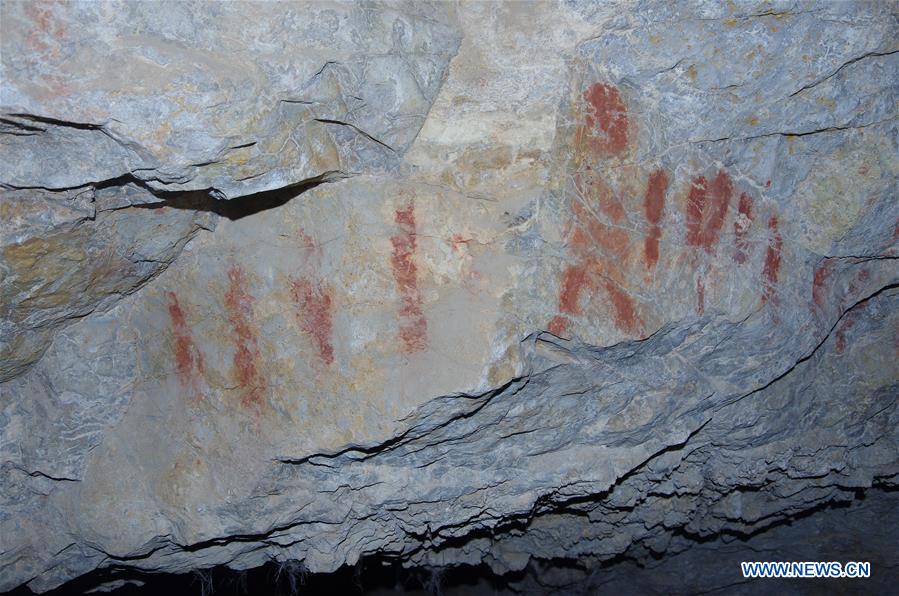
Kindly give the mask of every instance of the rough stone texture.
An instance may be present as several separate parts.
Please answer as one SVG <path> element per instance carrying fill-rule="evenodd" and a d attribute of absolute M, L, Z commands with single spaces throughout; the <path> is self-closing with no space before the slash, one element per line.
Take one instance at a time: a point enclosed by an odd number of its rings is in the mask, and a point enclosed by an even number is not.
<path fill-rule="evenodd" d="M 35 189 L 0 191 L 0 207 L 5 227 L 0 246 L 2 253 L 0 287 L 2 322 L 0 379 L 7 379 L 22 372 L 43 354 L 57 330 L 65 324 L 115 303 L 121 296 L 135 291 L 169 265 L 199 228 L 211 229 L 216 222 L 205 213 L 168 207 L 139 187 L 130 184 L 120 187 L 78 189 L 55 193 Z"/>
<path fill-rule="evenodd" d="M 45 349 L 50 336 L 63 319 L 82 316 L 101 306 L 109 293 L 130 293 L 159 271 L 143 258 L 135 265 L 114 260 L 110 267 L 142 270 L 96 287 L 94 278 L 63 283 L 63 292 L 53 291 L 56 304 L 70 301 L 68 293 L 84 293 L 66 313 L 33 298 L 45 295 L 60 273 L 45 271 L 59 265 L 39 262 L 36 271 L 25 272 L 40 255 L 64 253 L 45 243 L 108 246 L 110 241 L 80 239 L 97 234 L 91 228 L 116 226 L 116 221 L 77 226 L 78 239 L 58 238 L 33 218 L 46 218 L 67 229 L 95 216 L 91 191 L 102 187 L 108 195 L 96 203 L 113 207 L 157 202 L 164 193 L 201 190 L 218 199 L 255 194 L 365 171 L 392 171 L 416 135 L 460 39 L 450 5 L 318 3 L 278 3 L 4 2 L 1 28 L 4 59 L 0 71 L 0 166 L 4 188 L 23 191 L 1 199 L 4 218 L 23 224 L 4 232 L 3 268 L 11 278 L 3 280 L 4 324 L 2 380 L 30 365 Z M 167 250 L 161 264 L 169 263 L 192 233 L 192 215 L 165 212 L 179 221 L 157 223 L 173 237 L 152 239 Z M 122 214 L 126 245 L 146 220 Z M 68 254 L 72 262 L 93 260 Z M 110 250 L 136 252 L 128 245 Z M 45 207 L 32 207 L 39 201 L 49 201 Z"/>
<path fill-rule="evenodd" d="M 2 297 L 1 590 L 21 585 L 41 592 L 97 568 L 187 571 L 219 565 L 245 570 L 273 559 L 325 573 L 375 553 L 427 568 L 485 563 L 497 573 L 537 568 L 542 560 L 571 560 L 580 572 L 547 571 L 522 590 L 593 589 L 631 580 L 634 565 L 652 565 L 645 590 L 686 589 L 674 570 L 735 536 L 774 550 L 797 538 L 783 526 L 795 518 L 824 525 L 873 507 L 898 524 L 892 493 L 899 482 L 899 338 L 897 158 L 897 17 L 891 4 L 546 3 L 54 4 L 2 4 Z M 708 577 L 708 590 L 737 583 L 737 565 Z M 874 503 L 833 510 L 868 493 Z"/>
<path fill-rule="evenodd" d="M 6 125 L 32 134 L 4 134 L 4 183 L 18 187 L 69 188 L 126 176 L 133 177 L 158 190 L 207 190 L 222 199 L 290 186 L 306 180 L 345 170 L 390 168 L 414 138 L 437 91 L 447 62 L 459 43 L 459 30 L 453 26 L 452 5 L 377 3 L 279 3 L 8 2 L 4 4 L 3 35 L 4 54 L 2 102 L 7 112 Z M 44 124 L 42 131 L 32 131 L 31 121 Z"/>
<path fill-rule="evenodd" d="M 867 491 L 866 499 L 855 501 L 845 508 L 831 509 L 775 526 L 745 542 L 728 535 L 708 541 L 682 540 L 676 547 L 669 543 L 666 556 L 657 560 L 645 558 L 639 562 L 629 561 L 604 568 L 586 561 L 580 565 L 550 566 L 536 561 L 502 593 L 541 594 L 677 594 L 722 592 L 729 594 L 788 594 L 811 595 L 857 593 L 892 593 L 895 584 L 896 562 L 892 554 L 896 532 L 883 521 L 896 519 L 897 498 L 895 492 Z M 852 579 L 781 579 L 745 580 L 734 573 L 742 561 L 754 561 L 772 556 L 791 561 L 846 561 L 847 545 L 851 545 L 854 556 L 871 562 L 872 576 L 864 580 Z M 458 590 L 447 589 L 446 594 L 472 593 L 473 589 L 466 587 Z M 488 587 L 481 593 L 492 593 Z"/>

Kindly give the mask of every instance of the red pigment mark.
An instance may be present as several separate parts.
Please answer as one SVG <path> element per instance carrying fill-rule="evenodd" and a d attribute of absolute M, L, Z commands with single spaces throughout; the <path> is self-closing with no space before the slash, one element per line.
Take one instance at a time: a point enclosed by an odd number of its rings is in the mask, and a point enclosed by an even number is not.
<path fill-rule="evenodd" d="M 824 308 L 824 297 L 826 283 L 832 272 L 831 269 L 832 265 L 830 260 L 824 260 L 815 270 L 814 274 L 812 292 L 813 303 L 819 308 Z"/>
<path fill-rule="evenodd" d="M 628 142 L 628 118 L 627 109 L 622 99 L 619 91 L 615 86 L 601 83 L 594 83 L 583 93 L 583 97 L 587 104 L 587 112 L 584 119 L 584 127 L 579 127 L 577 135 L 582 142 L 596 155 L 602 157 L 609 157 L 618 155 L 626 150 Z"/>
<path fill-rule="evenodd" d="M 333 325 L 332 318 L 332 293 L 329 287 L 320 281 L 314 284 L 306 278 L 297 280 L 291 280 L 291 293 L 294 301 L 298 308 L 297 316 L 305 333 L 315 340 L 321 360 L 327 365 L 333 364 L 334 358 L 334 351 L 331 339 Z"/>
<path fill-rule="evenodd" d="M 844 324 L 840 326 L 836 333 L 835 348 L 837 353 L 842 354 L 844 351 L 846 346 L 845 333 L 851 328 L 854 323 L 851 319 L 847 319 L 847 320 Z"/>
<path fill-rule="evenodd" d="M 71 88 L 67 82 L 57 76 L 47 76 L 43 78 L 52 97 L 58 97 L 68 95 L 71 93 Z"/>
<path fill-rule="evenodd" d="M 34 20 L 35 27 L 26 39 L 26 44 L 29 49 L 40 52 L 50 49 L 45 42 L 40 38 L 51 29 L 51 15 L 48 10 L 37 8 L 37 4 L 33 4 L 27 8 L 28 15 Z"/>
<path fill-rule="evenodd" d="M 706 187 L 707 183 L 704 176 L 699 176 L 693 179 L 689 192 L 686 209 L 687 243 L 690 245 L 699 245 L 702 231 L 703 221 L 703 211 L 707 202 L 708 194 Z"/>
<path fill-rule="evenodd" d="M 752 210 L 752 203 L 750 197 L 745 193 L 741 193 L 738 206 L 738 215 L 733 224 L 735 239 L 735 247 L 734 260 L 739 264 L 745 263 L 747 259 L 747 253 L 749 245 L 747 235 L 754 218 Z"/>
<path fill-rule="evenodd" d="M 704 313 L 705 290 L 703 277 L 699 276 L 696 283 L 697 289 L 697 302 L 696 311 L 699 316 L 703 315 Z"/>
<path fill-rule="evenodd" d="M 844 321 L 837 330 L 835 336 L 835 349 L 838 354 L 842 354 L 845 350 L 846 346 L 846 333 L 851 330 L 856 323 L 858 318 L 865 308 L 867 308 L 868 303 L 862 303 L 857 306 L 855 310 L 847 314 Z"/>
<path fill-rule="evenodd" d="M 598 177 L 598 176 L 595 178 L 594 185 L 596 191 L 595 195 L 598 200 L 601 212 L 612 220 L 616 224 L 620 224 L 623 220 L 625 216 L 625 210 L 623 205 L 620 200 L 606 184 Z"/>
<path fill-rule="evenodd" d="M 667 174 L 660 168 L 650 175 L 644 200 L 644 210 L 647 221 L 650 225 L 649 231 L 644 241 L 644 251 L 647 268 L 652 269 L 657 264 L 659 256 L 659 243 L 661 236 L 660 222 L 663 213 L 668 181 Z"/>
<path fill-rule="evenodd" d="M 626 274 L 634 253 L 631 236 L 627 224 L 627 213 L 621 196 L 611 189 L 595 171 L 595 160 L 618 156 L 627 151 L 629 142 L 629 120 L 627 108 L 619 90 L 613 85 L 597 82 L 583 92 L 582 119 L 575 132 L 574 144 L 576 160 L 571 218 L 566 230 L 572 262 L 563 271 L 559 282 L 558 313 L 550 321 L 546 329 L 557 335 L 567 334 L 572 324 L 572 317 L 582 315 L 581 301 L 588 292 L 594 297 L 599 290 L 606 298 L 606 307 L 615 325 L 624 333 L 637 334 L 642 325 L 635 303 L 627 291 Z M 646 244 L 650 267 L 654 267 L 658 259 L 658 245 L 661 234 L 660 225 L 668 176 L 661 170 L 651 174 L 645 200 L 647 217 L 651 220 Z"/>
<path fill-rule="evenodd" d="M 886 256 L 895 256 L 899 253 L 899 249 L 896 245 L 897 240 L 899 240 L 899 220 L 898 220 L 894 227 L 893 233 L 891 238 L 891 242 L 892 246 L 887 247 L 884 252 Z"/>
<path fill-rule="evenodd" d="M 26 9 L 27 16 L 34 22 L 34 26 L 25 41 L 28 48 L 55 60 L 59 59 L 61 54 L 60 50 L 61 44 L 66 38 L 66 30 L 62 22 L 52 13 L 53 2 L 31 2 Z"/>
<path fill-rule="evenodd" d="M 565 337 L 570 325 L 570 321 L 565 317 L 561 315 L 556 315 L 550 322 L 548 326 L 548 331 L 554 335 L 561 337 Z"/>
<path fill-rule="evenodd" d="M 198 388 L 196 374 L 204 375 L 204 365 L 202 355 L 194 343 L 182 309 L 176 294 L 168 291 L 168 309 L 174 341 L 175 360 L 177 373 L 182 386 L 192 388 L 196 394 Z"/>
<path fill-rule="evenodd" d="M 558 306 L 559 314 L 550 321 L 548 330 L 557 335 L 565 334 L 571 325 L 567 315 L 581 315 L 580 301 L 585 290 L 595 291 L 601 287 L 608 297 L 616 327 L 629 334 L 637 333 L 642 324 L 632 299 L 622 288 L 626 287 L 622 268 L 630 254 L 630 238 L 627 232 L 619 227 L 603 224 L 589 205 L 599 203 L 601 211 L 611 219 L 615 219 L 617 210 L 613 208 L 609 210 L 602 208 L 603 203 L 614 205 L 609 199 L 611 193 L 602 182 L 587 173 L 584 180 L 580 180 L 581 187 L 588 192 L 579 193 L 581 198 L 572 203 L 572 219 L 569 225 L 569 247 L 575 262 L 564 269 L 560 283 Z"/>
<path fill-rule="evenodd" d="M 264 388 L 259 377 L 258 362 L 260 355 L 258 347 L 256 333 L 252 326 L 254 298 L 248 293 L 247 286 L 243 271 L 239 265 L 233 265 L 228 271 L 229 287 L 225 297 L 226 310 L 235 335 L 236 349 L 233 359 L 234 374 L 240 386 L 246 390 L 240 402 L 244 407 L 262 405 Z"/>
<path fill-rule="evenodd" d="M 574 231 L 571 242 L 573 246 L 579 254 L 588 254 L 598 248 L 622 262 L 630 252 L 630 238 L 627 232 L 620 227 L 607 225 L 600 221 L 590 206 L 598 204 L 602 213 L 610 218 L 617 225 L 624 219 L 624 208 L 605 183 L 596 175 L 591 172 L 584 175 L 578 174 L 575 178 L 575 185 L 581 200 L 577 200 L 571 205 L 574 216 L 572 224 Z"/>
<path fill-rule="evenodd" d="M 697 176 L 693 181 L 689 192 L 687 206 L 687 244 L 691 246 L 700 246 L 711 252 L 718 238 L 724 222 L 733 192 L 733 186 L 730 176 L 722 169 L 713 181 L 709 184 L 704 176 Z"/>
<path fill-rule="evenodd" d="M 774 295 L 779 273 L 781 259 L 782 239 L 778 230 L 778 218 L 775 216 L 771 216 L 768 223 L 769 234 L 770 233 L 763 271 L 762 273 L 765 284 L 762 300 L 765 302 Z"/>
<path fill-rule="evenodd" d="M 394 277 L 402 299 L 400 314 L 403 320 L 399 334 L 406 353 L 421 351 L 427 347 L 427 323 L 422 310 L 422 300 L 417 277 L 417 268 L 414 258 L 417 247 L 414 203 L 410 202 L 406 208 L 395 210 L 395 221 L 401 232 L 391 238 L 392 248 L 391 263 Z"/>
<path fill-rule="evenodd" d="M 471 238 L 466 238 L 461 234 L 457 233 L 452 235 L 450 239 L 450 243 L 454 252 L 462 252 L 463 248 L 471 241 Z"/>
<path fill-rule="evenodd" d="M 575 176 L 575 188 L 579 196 L 584 198 L 584 200 L 598 205 L 601 213 L 610 218 L 614 223 L 619 224 L 623 221 L 626 213 L 623 205 L 620 200 L 598 175 L 596 175 L 589 166 L 585 172 L 578 172 Z"/>
<path fill-rule="evenodd" d="M 576 316 L 581 314 L 580 299 L 584 290 L 595 290 L 601 285 L 609 298 L 614 320 L 618 328 L 629 334 L 637 333 L 642 323 L 638 316 L 632 298 L 611 277 L 617 277 L 617 271 L 608 267 L 594 257 L 582 256 L 577 263 L 570 265 L 564 270 L 559 295 L 559 313 Z M 558 315 L 549 322 L 548 330 L 556 335 L 562 335 L 570 329 L 570 321 L 566 316 Z"/>
<path fill-rule="evenodd" d="M 869 279 L 869 274 L 867 270 L 863 269 L 856 274 L 853 280 L 849 283 L 848 290 L 848 297 L 858 297 L 860 291 L 859 282 L 864 283 Z M 841 301 L 841 310 L 845 311 L 845 304 Z"/>
<path fill-rule="evenodd" d="M 304 250 L 305 255 L 307 259 L 317 256 L 318 248 L 314 238 L 308 235 L 301 229 L 298 233 L 299 239 L 301 240 Z"/>
<path fill-rule="evenodd" d="M 575 315 L 580 314 L 580 297 L 582 290 L 593 285 L 589 270 L 591 265 L 589 258 L 585 258 L 575 265 L 571 265 L 566 268 L 563 273 L 561 286 L 559 294 L 559 310 L 564 313 Z"/>
<path fill-rule="evenodd" d="M 632 299 L 628 294 L 607 278 L 604 282 L 604 286 L 608 294 L 615 312 L 615 320 L 619 327 L 628 333 L 633 333 L 637 330 L 638 324 L 638 319 Z"/>

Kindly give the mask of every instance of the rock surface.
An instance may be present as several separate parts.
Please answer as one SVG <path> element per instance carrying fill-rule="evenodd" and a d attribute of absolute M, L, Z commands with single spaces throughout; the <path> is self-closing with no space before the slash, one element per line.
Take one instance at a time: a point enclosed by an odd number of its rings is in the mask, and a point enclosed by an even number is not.
<path fill-rule="evenodd" d="M 6 3 L 2 4 L 2 126 L 0 130 L 2 347 L 0 421 L 0 588 L 45 591 L 97 569 L 185 572 L 220 565 L 246 570 L 276 560 L 327 573 L 375 554 L 429 569 L 483 563 L 499 574 L 538 568 L 541 561 L 570 560 L 595 574 L 544 574 L 526 590 L 585 589 L 631 581 L 630 565 L 647 566 L 646 591 L 681 585 L 672 569 L 735 537 L 778 545 L 796 539 L 781 527 L 799 517 L 821 524 L 873 508 L 899 523 L 891 495 L 899 483 L 899 216 L 896 106 L 899 54 L 895 7 L 887 3 L 667 4 L 654 2 L 474 3 Z M 709 589 L 738 582 L 732 577 L 708 577 Z M 867 493 L 887 504 L 857 505 Z"/>

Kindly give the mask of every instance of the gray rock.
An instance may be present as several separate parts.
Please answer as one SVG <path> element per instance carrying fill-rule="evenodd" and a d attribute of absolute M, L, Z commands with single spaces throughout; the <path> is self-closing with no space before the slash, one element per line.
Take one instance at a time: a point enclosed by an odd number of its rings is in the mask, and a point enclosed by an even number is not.
<path fill-rule="evenodd" d="M 36 4 L 15 2 L 3 5 L 3 86 L 0 90 L 0 187 L 12 191 L 2 199 L 4 212 L 22 228 L 4 238 L 2 380 L 25 369 L 42 353 L 58 324 L 110 305 L 113 296 L 134 292 L 172 260 L 197 228 L 190 213 L 158 211 L 180 222 L 155 222 L 159 229 L 134 230 L 146 221 L 117 213 L 93 222 L 91 192 L 99 191 L 104 208 L 163 202 L 165 192 L 203 191 L 218 200 L 262 193 L 369 170 L 392 171 L 419 130 L 459 41 L 450 6 L 310 4 L 276 5 L 173 3 L 160 4 L 110 3 Z M 30 231 L 22 227 L 41 210 L 68 212 L 75 196 L 89 222 L 58 237 L 39 224 Z M 93 268 L 72 273 L 73 279 L 59 279 L 64 250 L 84 252 L 63 257 L 70 262 L 90 261 Z M 328 22 L 329 32 L 297 36 L 297 26 Z M 110 228 L 99 235 L 124 235 L 124 240 L 95 238 L 94 228 Z M 154 235 L 149 247 L 134 248 L 146 240 L 137 233 Z M 39 195 L 42 207 L 28 205 Z"/>
<path fill-rule="evenodd" d="M 122 296 L 136 291 L 171 263 L 197 230 L 215 224 L 205 213 L 168 207 L 151 198 L 150 194 L 135 187 L 114 187 L 97 190 L 89 189 L 56 193 L 38 190 L 20 190 L 0 192 L 0 209 L 9 225 L 0 246 L 0 268 L 3 272 L 0 287 L 2 322 L 0 326 L 0 379 L 7 379 L 25 370 L 42 355 L 59 328 L 96 310 L 106 309 Z M 152 200 L 156 205 L 149 209 L 133 208 L 132 204 L 144 206 Z"/>
<path fill-rule="evenodd" d="M 135 579 L 128 571 L 186 573 L 222 564 L 238 571 L 274 562 L 324 574 L 375 555 L 425 569 L 484 564 L 525 593 L 749 591 L 737 563 L 757 548 L 773 559 L 796 557 L 876 561 L 885 587 L 896 577 L 874 519 L 894 520 L 899 461 L 897 59 L 895 9 L 890 4 L 784 3 L 766 6 L 641 2 L 208 4 L 176 3 L 3 4 L 2 177 L 2 400 L 0 404 L 0 588 L 45 591 L 96 570 L 118 570 L 95 586 L 105 590 Z M 867 548 L 794 544 L 805 532 L 831 533 L 857 523 Z"/>
<path fill-rule="evenodd" d="M 218 198 L 230 198 L 285 187 L 325 175 L 392 168 L 416 136 L 459 41 L 451 5 L 310 3 L 243 5 L 239 3 L 180 3 L 76 2 L 69 4 L 6 3 L 3 9 L 4 84 L 0 101 L 6 112 L 2 154 L 3 184 L 16 187 L 71 188 L 124 177 L 138 178 L 155 190 L 208 190 Z"/>

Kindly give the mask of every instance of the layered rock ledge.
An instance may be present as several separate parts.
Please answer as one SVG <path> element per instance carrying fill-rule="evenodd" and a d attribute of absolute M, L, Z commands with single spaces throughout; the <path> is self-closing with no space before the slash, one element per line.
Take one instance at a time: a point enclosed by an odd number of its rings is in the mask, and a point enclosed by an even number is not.
<path fill-rule="evenodd" d="M 439 570 L 480 565 L 525 592 L 751 590 L 737 574 L 745 552 L 875 561 L 874 587 L 890 587 L 899 573 L 879 526 L 899 526 L 899 244 L 897 97 L 899 34 L 895 4 L 842 2 L 711 3 L 573 2 L 317 2 L 292 3 L 4 2 L 0 6 L 0 469 L 0 590 L 48 591 L 80 577 L 127 578 L 129 573 L 188 573 L 221 566 L 240 571 L 275 563 L 321 575 L 374 558 L 408 568 Z M 823 546 L 796 545 L 811 532 Z"/>

